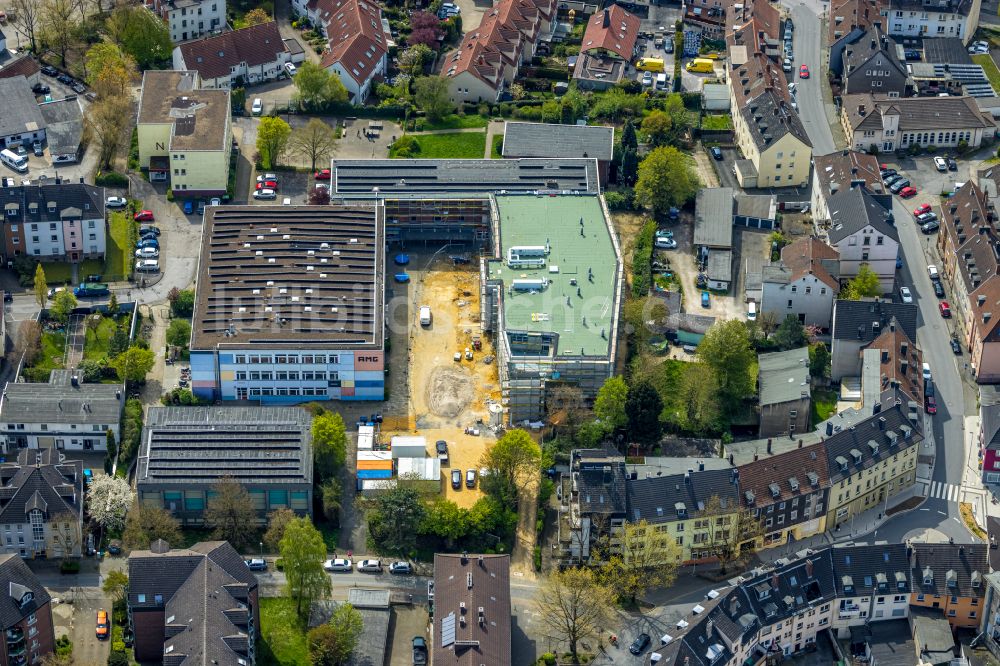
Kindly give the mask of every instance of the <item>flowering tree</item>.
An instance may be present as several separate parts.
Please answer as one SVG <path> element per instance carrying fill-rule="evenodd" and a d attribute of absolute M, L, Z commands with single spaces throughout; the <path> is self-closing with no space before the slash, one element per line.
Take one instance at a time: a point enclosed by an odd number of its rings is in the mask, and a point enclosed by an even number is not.
<path fill-rule="evenodd" d="M 412 46 L 419 44 L 423 44 L 436 51 L 440 45 L 439 40 L 443 33 L 441 26 L 441 21 L 433 14 L 426 12 L 415 12 L 411 18 L 411 32 L 407 39 L 407 43 Z"/>
<path fill-rule="evenodd" d="M 126 512 L 133 503 L 135 498 L 127 480 L 109 475 L 99 475 L 94 478 L 87 492 L 88 511 L 91 517 L 104 527 L 110 529 L 121 529 L 124 525 Z"/>

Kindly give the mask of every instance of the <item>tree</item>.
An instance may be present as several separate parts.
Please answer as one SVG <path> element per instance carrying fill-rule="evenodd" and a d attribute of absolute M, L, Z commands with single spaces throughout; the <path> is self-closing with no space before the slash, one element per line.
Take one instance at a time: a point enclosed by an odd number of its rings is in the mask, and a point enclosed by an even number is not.
<path fill-rule="evenodd" d="M 102 590 L 108 598 L 112 600 L 115 605 L 124 600 L 128 587 L 129 580 L 127 575 L 124 571 L 117 569 L 112 569 L 104 576 L 104 580 L 102 584 Z"/>
<path fill-rule="evenodd" d="M 66 55 L 71 46 L 75 42 L 79 27 L 78 16 L 72 0 L 45 0 L 43 10 L 40 14 L 42 32 L 44 39 L 59 55 L 61 65 L 67 66 Z"/>
<path fill-rule="evenodd" d="M 308 200 L 308 204 L 316 206 L 324 206 L 330 204 L 330 194 L 328 189 L 324 187 L 316 186 L 309 191 Z"/>
<path fill-rule="evenodd" d="M 422 45 L 434 50 L 440 47 L 440 39 L 444 33 L 441 26 L 441 21 L 434 14 L 427 12 L 420 11 L 412 13 L 410 21 L 412 30 L 410 34 L 407 38 L 407 43 L 411 45 Z"/>
<path fill-rule="evenodd" d="M 287 508 L 281 508 L 270 512 L 267 517 L 267 529 L 263 536 L 262 541 L 268 548 L 270 552 L 279 552 L 282 538 L 289 523 L 296 518 L 295 512 Z"/>
<path fill-rule="evenodd" d="M 821 380 L 828 376 L 830 370 L 831 360 L 831 355 L 825 344 L 821 342 L 817 342 L 809 347 L 810 374 L 816 379 Z"/>
<path fill-rule="evenodd" d="M 133 58 L 139 70 L 154 69 L 157 64 L 162 63 L 171 57 L 173 47 L 167 25 L 159 16 L 139 5 L 130 5 L 122 3 L 112 11 L 105 24 L 105 29 L 108 36 Z"/>
<path fill-rule="evenodd" d="M 48 290 L 46 276 L 42 264 L 38 263 L 36 267 L 34 278 L 34 291 L 37 302 L 40 308 L 44 308 L 48 299 Z"/>
<path fill-rule="evenodd" d="M 311 430 L 313 451 L 314 473 L 315 480 L 319 483 L 335 475 L 345 465 L 347 440 L 345 426 L 342 418 L 337 412 L 326 412 L 313 418 Z"/>
<path fill-rule="evenodd" d="M 546 411 L 550 423 L 564 425 L 572 430 L 588 412 L 585 403 L 582 391 L 578 385 L 564 383 L 554 383 L 550 385 L 551 389 L 546 391 Z"/>
<path fill-rule="evenodd" d="M 120 309 L 117 297 L 113 292 L 110 296 L 109 301 L 107 308 L 108 314 L 113 317 L 117 317 Z"/>
<path fill-rule="evenodd" d="M 177 317 L 191 317 L 193 313 L 194 299 L 195 295 L 193 290 L 178 290 L 174 287 L 168 295 L 172 314 Z"/>
<path fill-rule="evenodd" d="M 267 23 L 273 20 L 264 9 L 258 7 L 251 10 L 244 15 L 244 23 L 248 26 L 252 26 Z"/>
<path fill-rule="evenodd" d="M 634 151 L 638 150 L 638 142 L 633 121 L 630 119 L 625 122 L 622 132 L 621 144 L 622 150 L 630 149 Z"/>
<path fill-rule="evenodd" d="M 880 296 L 882 292 L 878 275 L 872 270 L 868 264 L 862 264 L 859 269 L 857 275 L 851 279 L 840 293 L 839 298 L 845 300 L 859 300 L 866 297 L 876 297 Z"/>
<path fill-rule="evenodd" d="M 428 506 L 419 529 L 421 533 L 434 535 L 444 540 L 448 549 L 453 550 L 456 541 L 466 535 L 471 527 L 468 510 L 462 508 L 452 501 L 439 498 Z"/>
<path fill-rule="evenodd" d="M 725 574 L 729 563 L 740 556 L 748 556 L 755 550 L 757 541 L 763 534 L 763 524 L 761 519 L 754 516 L 753 509 L 730 503 L 724 507 L 719 496 L 713 495 L 705 504 L 705 508 L 699 512 L 701 518 L 707 522 L 707 533 L 701 547 L 704 549 L 704 555 L 714 555 L 718 558 L 721 573 Z"/>
<path fill-rule="evenodd" d="M 264 169 L 271 169 L 278 165 L 286 150 L 291 133 L 291 129 L 287 122 L 280 118 L 267 116 L 260 119 L 256 144 L 257 149 L 261 156 L 261 164 Z"/>
<path fill-rule="evenodd" d="M 311 118 L 305 126 L 294 129 L 289 137 L 289 149 L 310 161 L 310 169 L 314 171 L 318 162 L 326 162 L 334 152 L 336 145 L 336 136 L 332 128 L 320 118 Z"/>
<path fill-rule="evenodd" d="M 341 603 L 335 610 L 328 623 L 316 627 L 310 630 L 307 638 L 310 662 L 314 666 L 341 666 L 348 662 L 363 629 L 363 620 L 361 615 L 350 603 Z"/>
<path fill-rule="evenodd" d="M 335 526 L 340 525 L 340 512 L 342 508 L 342 502 L 343 490 L 339 479 L 335 476 L 326 480 L 320 488 L 323 514 L 324 518 L 331 524 Z"/>
<path fill-rule="evenodd" d="M 757 323 L 766 340 L 776 331 L 779 324 L 777 318 L 777 314 L 773 311 L 767 310 L 759 313 Z"/>
<path fill-rule="evenodd" d="M 656 147 L 666 144 L 670 138 L 673 122 L 670 116 L 664 112 L 659 110 L 654 110 L 641 122 L 641 129 L 651 146 Z"/>
<path fill-rule="evenodd" d="M 134 58 L 122 51 L 119 45 L 112 42 L 104 41 L 96 44 L 89 49 L 85 55 L 87 74 L 86 81 L 97 93 L 99 97 L 118 95 L 122 96 L 128 95 L 131 85 L 138 77 L 137 67 Z"/>
<path fill-rule="evenodd" d="M 383 552 L 408 555 L 416 545 L 416 531 L 414 527 L 422 523 L 425 510 L 418 492 L 412 487 L 404 483 L 392 488 L 378 491 L 372 496 L 359 499 L 359 503 L 366 509 L 369 532 L 378 549 Z"/>
<path fill-rule="evenodd" d="M 90 105 L 85 120 L 86 129 L 90 137 L 95 140 L 100 149 L 98 159 L 100 168 L 110 168 L 118 149 L 124 144 L 125 130 L 131 122 L 132 105 L 130 98 L 118 95 L 101 96 Z"/>
<path fill-rule="evenodd" d="M 491 447 L 482 455 L 480 466 L 489 471 L 480 482 L 483 490 L 497 498 L 502 502 L 517 507 L 518 493 L 533 476 L 538 474 L 541 455 L 540 447 L 525 430 L 518 429 L 509 430 Z"/>
<path fill-rule="evenodd" d="M 656 527 L 644 520 L 634 523 L 626 522 L 614 538 L 614 544 L 617 548 L 615 554 L 608 556 L 606 562 L 599 571 L 599 577 L 609 589 L 613 590 L 620 601 L 627 600 L 634 602 L 650 588 L 669 588 L 676 578 L 676 574 L 683 557 L 683 550 L 673 535 L 659 531 Z"/>
<path fill-rule="evenodd" d="M 721 419 L 722 413 L 718 398 L 719 382 L 714 368 L 702 362 L 685 365 L 679 392 L 679 403 L 684 409 L 679 425 L 686 430 L 695 433 L 716 432 L 721 429 Z"/>
<path fill-rule="evenodd" d="M 659 417 L 663 407 L 661 398 L 653 385 L 647 380 L 640 380 L 628 388 L 625 406 L 625 412 L 627 416 L 629 436 L 634 441 L 649 445 L 658 441 L 662 433 L 662 428 Z"/>
<path fill-rule="evenodd" d="M 108 530 L 117 530 L 124 527 L 126 513 L 133 504 L 135 497 L 126 479 L 110 475 L 97 475 L 90 484 L 86 494 L 89 515 L 98 523 Z"/>
<path fill-rule="evenodd" d="M 338 76 L 332 74 L 318 65 L 307 60 L 300 65 L 294 77 L 293 81 L 298 91 L 297 96 L 300 102 L 309 107 L 316 107 L 332 103 L 342 103 L 348 101 L 348 94 Z"/>
<path fill-rule="evenodd" d="M 77 300 L 71 290 L 67 288 L 57 293 L 53 298 L 49 310 L 54 319 L 62 324 L 66 324 L 72 311 L 77 305 Z"/>
<path fill-rule="evenodd" d="M 664 106 L 665 112 L 669 117 L 671 121 L 671 128 L 668 139 L 671 142 L 678 141 L 691 125 L 691 117 L 684 105 L 682 96 L 678 93 L 672 93 L 666 100 Z"/>
<path fill-rule="evenodd" d="M 623 429 L 628 424 L 628 418 L 625 409 L 628 391 L 627 385 L 621 376 L 612 376 L 604 382 L 597 394 L 594 405 L 595 416 L 611 431 Z"/>
<path fill-rule="evenodd" d="M 450 97 L 448 81 L 440 76 L 433 75 L 417 78 L 414 83 L 414 98 L 416 103 L 426 114 L 428 119 L 433 122 L 439 121 L 445 116 L 453 111 L 454 105 Z"/>
<path fill-rule="evenodd" d="M 250 496 L 245 487 L 231 477 L 225 475 L 213 488 L 213 494 L 209 496 L 204 514 L 205 525 L 214 529 L 213 538 L 228 541 L 236 548 L 246 545 L 256 528 L 257 514 Z"/>
<path fill-rule="evenodd" d="M 580 642 L 600 636 L 605 623 L 610 621 L 615 595 L 609 587 L 601 583 L 593 570 L 584 568 L 570 568 L 554 571 L 543 583 L 535 602 L 542 624 L 557 637 L 566 642 L 573 657 L 573 663 L 579 663 L 577 656 L 577 647 Z"/>
<path fill-rule="evenodd" d="M 807 344 L 807 336 L 804 328 L 796 316 L 789 314 L 781 323 L 774 335 L 773 340 L 781 350 L 788 350 L 800 348 Z"/>
<path fill-rule="evenodd" d="M 166 332 L 165 337 L 167 344 L 179 347 L 187 347 L 191 336 L 191 323 L 185 319 L 173 319 L 170 324 Z"/>
<path fill-rule="evenodd" d="M 179 521 L 168 511 L 160 507 L 147 505 L 137 501 L 128 512 L 122 537 L 126 550 L 139 550 L 148 549 L 151 544 L 159 539 L 171 544 L 180 544 L 183 540 Z"/>
<path fill-rule="evenodd" d="M 31 50 L 35 53 L 39 53 L 37 39 L 41 26 L 41 17 L 44 7 L 42 3 L 37 0 L 8 0 L 7 5 L 8 9 L 14 16 L 13 25 L 15 30 L 29 41 Z"/>
<path fill-rule="evenodd" d="M 423 72 L 424 66 L 433 58 L 433 52 L 431 47 L 426 44 L 420 43 L 413 44 L 402 53 L 399 59 L 400 69 L 408 74 L 410 78 L 415 78 Z"/>
<path fill-rule="evenodd" d="M 732 409 L 755 392 L 754 380 L 751 371 L 756 361 L 756 356 L 750 344 L 748 331 L 744 322 L 740 320 L 733 319 L 721 322 L 717 322 L 710 327 L 697 349 L 698 360 L 713 368 L 719 383 L 719 393 L 726 408 Z"/>
<path fill-rule="evenodd" d="M 326 547 L 321 534 L 306 517 L 298 517 L 288 523 L 279 545 L 286 581 L 286 592 L 295 602 L 297 615 L 301 618 L 307 614 L 313 600 L 324 597 L 329 594 L 331 587 L 330 577 L 323 569 L 323 562 L 326 556 Z"/>
<path fill-rule="evenodd" d="M 19 323 L 17 336 L 10 359 L 11 364 L 16 367 L 23 357 L 24 365 L 31 365 L 37 357 L 41 349 L 41 339 L 42 329 L 40 323 L 33 319 L 26 319 Z"/>
<path fill-rule="evenodd" d="M 635 187 L 635 199 L 637 203 L 652 210 L 657 214 L 666 213 L 670 207 L 681 206 L 694 197 L 700 186 L 698 178 L 691 166 L 690 157 L 671 146 L 657 148 L 650 152 L 638 166 L 638 177 Z"/>
<path fill-rule="evenodd" d="M 155 362 L 155 356 L 152 350 L 134 345 L 111 359 L 109 364 L 115 371 L 119 379 L 123 381 L 139 382 L 144 381 L 146 376 L 152 368 Z"/>

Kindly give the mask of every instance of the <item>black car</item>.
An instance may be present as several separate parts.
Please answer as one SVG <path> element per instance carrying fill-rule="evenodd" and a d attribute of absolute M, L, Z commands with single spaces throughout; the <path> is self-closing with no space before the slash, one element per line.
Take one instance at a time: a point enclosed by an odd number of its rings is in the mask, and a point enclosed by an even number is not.
<path fill-rule="evenodd" d="M 716 146 L 717 147 L 712 147 L 710 151 L 713 158 L 718 161 L 723 161 L 723 154 L 720 148 Z"/>
<path fill-rule="evenodd" d="M 42 83 L 37 83 L 32 87 L 32 91 L 37 95 L 49 94 L 51 92 L 50 87 Z"/>
<path fill-rule="evenodd" d="M 665 52 L 669 54 L 674 53 L 674 43 L 672 38 L 665 40 L 664 47 Z"/>
<path fill-rule="evenodd" d="M 457 469 L 453 469 L 451 473 L 451 484 L 453 489 L 458 490 L 461 488 L 462 482 L 462 475 L 461 470 Z"/>
<path fill-rule="evenodd" d="M 909 187 L 911 184 L 909 180 L 905 178 L 895 181 L 889 188 L 893 194 L 897 194 L 901 192 L 905 187 Z"/>
<path fill-rule="evenodd" d="M 955 355 L 962 355 L 962 349 L 960 343 L 956 339 L 952 338 L 950 341 L 950 345 L 952 350 Z"/>
<path fill-rule="evenodd" d="M 946 158 L 948 169 L 950 171 L 957 171 L 958 168 L 956 160 L 950 157 Z"/>
<path fill-rule="evenodd" d="M 147 226 L 140 229 L 140 235 L 147 235 L 160 236 L 161 232 L 159 228 L 155 226 Z"/>
<path fill-rule="evenodd" d="M 87 89 L 85 85 L 79 82 L 74 82 L 70 86 L 73 91 L 79 94 L 85 93 Z"/>
<path fill-rule="evenodd" d="M 903 175 L 893 172 L 886 176 L 883 176 L 883 181 L 886 186 L 890 186 L 896 182 L 903 179 Z"/>
<path fill-rule="evenodd" d="M 890 168 L 881 170 L 880 175 L 883 180 L 893 175 L 897 174 L 897 170 Z"/>
<path fill-rule="evenodd" d="M 48 76 L 53 77 L 59 74 L 58 70 L 50 65 L 43 65 L 40 69 L 42 73 Z"/>
<path fill-rule="evenodd" d="M 6 304 L 7 303 L 13 302 L 13 297 L 11 292 L 5 290 L 3 293 L 3 300 Z"/>
<path fill-rule="evenodd" d="M 428 662 L 428 652 L 426 642 L 424 638 L 419 636 L 412 639 L 412 662 L 414 666 L 425 666 Z"/>
<path fill-rule="evenodd" d="M 935 295 L 939 298 L 945 298 L 945 293 L 943 287 L 940 281 L 934 280 L 932 283 Z"/>
<path fill-rule="evenodd" d="M 925 234 L 929 234 L 934 232 L 939 229 L 939 223 L 937 220 L 928 222 L 921 226 L 921 231 Z"/>
<path fill-rule="evenodd" d="M 641 633 L 630 646 L 629 650 L 633 655 L 637 655 L 641 654 L 649 647 L 651 640 L 649 635 L 645 633 Z"/>
<path fill-rule="evenodd" d="M 69 85 L 73 83 L 73 78 L 67 74 L 61 73 L 56 77 L 59 82 Z"/>

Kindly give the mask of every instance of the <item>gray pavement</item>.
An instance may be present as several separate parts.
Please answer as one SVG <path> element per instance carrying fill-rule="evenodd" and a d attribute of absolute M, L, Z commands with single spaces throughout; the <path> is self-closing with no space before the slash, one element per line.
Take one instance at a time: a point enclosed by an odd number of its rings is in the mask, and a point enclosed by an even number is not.
<path fill-rule="evenodd" d="M 822 54 L 823 25 L 816 11 L 804 4 L 797 4 L 790 10 L 795 27 L 793 41 L 795 58 L 792 76 L 796 77 L 798 111 L 800 118 L 813 145 L 813 154 L 824 155 L 835 151 L 836 147 L 827 115 L 823 92 L 826 68 Z M 813 75 L 808 79 L 797 78 L 799 67 L 803 64 L 807 65 Z"/>

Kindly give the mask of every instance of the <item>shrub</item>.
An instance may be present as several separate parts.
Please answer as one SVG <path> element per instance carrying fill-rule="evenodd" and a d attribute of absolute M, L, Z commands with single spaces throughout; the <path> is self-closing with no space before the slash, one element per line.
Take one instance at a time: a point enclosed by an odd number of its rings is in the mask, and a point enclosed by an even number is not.
<path fill-rule="evenodd" d="M 538 664 L 544 664 L 544 666 L 555 666 L 557 659 L 556 655 L 552 653 L 545 653 L 539 657 Z"/>
<path fill-rule="evenodd" d="M 543 114 L 541 107 L 519 107 L 514 113 L 515 118 L 532 121 L 541 122 Z"/>
<path fill-rule="evenodd" d="M 631 202 L 627 196 L 621 192 L 609 192 L 605 194 L 605 201 L 610 211 L 621 211 L 628 210 L 631 206 Z"/>
<path fill-rule="evenodd" d="M 633 277 L 632 290 L 635 297 L 640 298 L 648 294 L 651 284 L 651 262 L 656 224 L 651 221 L 644 226 L 636 240 L 633 255 L 632 267 Z"/>
<path fill-rule="evenodd" d="M 277 570 L 282 571 L 283 571 L 284 563 L 282 558 L 277 558 L 275 561 L 275 566 Z"/>
<path fill-rule="evenodd" d="M 126 652 L 122 650 L 115 650 L 110 653 L 108 659 L 108 666 L 129 666 L 129 661 Z"/>
<path fill-rule="evenodd" d="M 60 564 L 60 572 L 64 574 L 78 573 L 80 569 L 80 565 L 79 561 L 75 560 L 63 560 Z"/>
<path fill-rule="evenodd" d="M 108 171 L 106 172 L 98 172 L 95 178 L 95 184 L 99 186 L 112 187 L 128 187 L 128 179 L 125 175 L 112 171 Z"/>
<path fill-rule="evenodd" d="M 534 567 L 536 571 L 540 572 L 542 567 L 541 547 L 536 545 L 534 548 L 533 555 Z"/>

